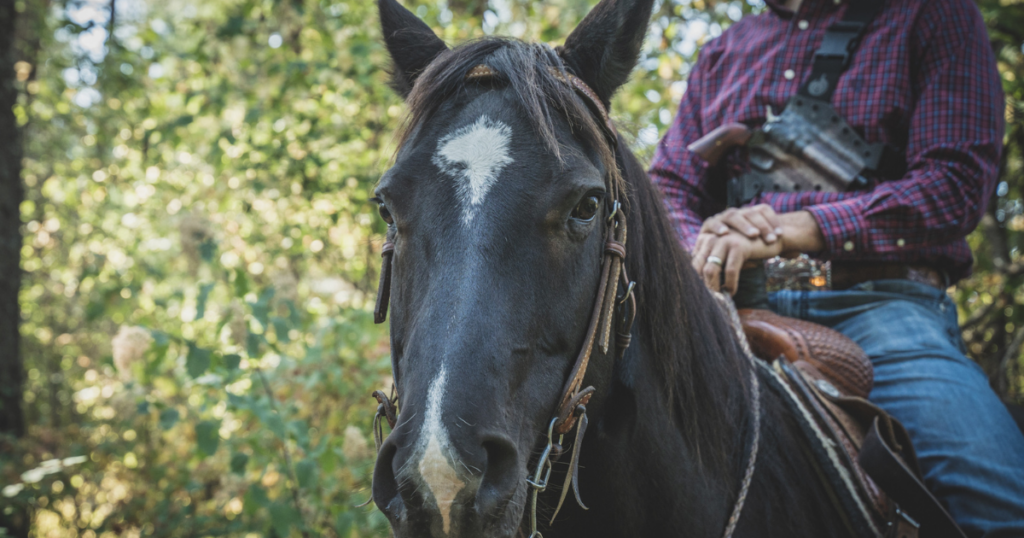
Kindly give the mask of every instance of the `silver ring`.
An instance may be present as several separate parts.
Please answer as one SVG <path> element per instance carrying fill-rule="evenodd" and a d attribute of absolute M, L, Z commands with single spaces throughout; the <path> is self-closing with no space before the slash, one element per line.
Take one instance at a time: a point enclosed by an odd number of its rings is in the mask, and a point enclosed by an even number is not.
<path fill-rule="evenodd" d="M 707 257 L 706 261 L 708 262 L 706 263 L 712 263 L 721 266 L 723 265 L 723 261 L 721 258 L 712 255 Z"/>

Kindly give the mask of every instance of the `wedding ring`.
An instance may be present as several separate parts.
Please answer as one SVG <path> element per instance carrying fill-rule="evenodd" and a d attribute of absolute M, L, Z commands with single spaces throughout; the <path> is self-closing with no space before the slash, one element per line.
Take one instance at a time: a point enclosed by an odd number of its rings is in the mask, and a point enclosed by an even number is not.
<path fill-rule="evenodd" d="M 708 256 L 706 260 L 708 263 L 712 263 L 721 266 L 723 265 L 723 260 L 720 258 L 716 256 L 710 255 L 712 256 Z"/>

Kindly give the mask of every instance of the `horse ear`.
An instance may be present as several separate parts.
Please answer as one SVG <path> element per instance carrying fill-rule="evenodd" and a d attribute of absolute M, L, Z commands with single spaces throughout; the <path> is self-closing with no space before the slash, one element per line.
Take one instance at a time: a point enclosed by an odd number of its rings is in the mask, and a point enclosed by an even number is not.
<path fill-rule="evenodd" d="M 395 0 L 377 0 L 384 40 L 393 62 L 390 85 L 400 95 L 404 98 L 408 96 L 418 75 L 441 53 L 448 50 L 443 41 L 435 35 L 425 23 Z"/>
<path fill-rule="evenodd" d="M 590 86 L 607 106 L 612 95 L 628 78 L 637 61 L 651 15 L 653 0 L 602 0 L 584 19 L 576 29 L 570 34 L 560 52 L 563 59 L 571 67 L 575 74 Z"/>

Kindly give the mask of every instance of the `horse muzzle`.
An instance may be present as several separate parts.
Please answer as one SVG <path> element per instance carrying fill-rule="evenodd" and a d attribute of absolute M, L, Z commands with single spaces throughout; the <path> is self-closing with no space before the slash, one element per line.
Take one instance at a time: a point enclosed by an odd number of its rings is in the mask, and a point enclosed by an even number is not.
<path fill-rule="evenodd" d="M 518 528 L 526 498 L 525 469 L 519 463 L 519 451 L 507 436 L 483 433 L 465 423 L 462 429 L 439 427 L 427 420 L 418 436 L 401 436 L 401 423 L 382 446 L 374 471 L 372 499 L 389 520 L 397 538 L 414 538 L 511 537 Z"/>

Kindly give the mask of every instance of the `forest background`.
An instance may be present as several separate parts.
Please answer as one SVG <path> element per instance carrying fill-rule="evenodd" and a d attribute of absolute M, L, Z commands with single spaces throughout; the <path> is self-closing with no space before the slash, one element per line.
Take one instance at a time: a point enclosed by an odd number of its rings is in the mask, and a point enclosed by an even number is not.
<path fill-rule="evenodd" d="M 371 390 L 390 387 L 387 331 L 371 322 L 383 227 L 368 196 L 391 156 L 404 105 L 385 87 L 386 52 L 381 44 L 374 1 L 359 0 L 0 0 L 0 51 L 14 39 L 11 55 L 0 58 L 0 102 L 0 124 L 0 226 L 7 226 L 0 248 L 0 293 L 18 293 L 10 272 L 20 260 L 20 364 L 12 348 L 18 333 L 0 331 L 0 536 L 80 537 L 144 536 L 387 536 L 386 520 L 372 507 L 356 508 L 366 500 L 373 458 Z M 982 364 L 999 394 L 1010 401 L 1024 401 L 1024 278 L 1020 249 L 1024 233 L 1024 4 L 1018 0 L 980 0 L 1006 92 L 1007 146 L 999 186 L 979 229 L 969 238 L 978 258 L 975 274 L 954 289 L 970 355 Z M 639 155 L 648 157 L 672 119 L 699 47 L 744 15 L 764 8 L 760 1 L 671 0 L 659 2 L 639 68 L 613 102 L 613 115 Z M 450 44 L 491 33 L 559 43 L 592 6 L 591 0 L 415 0 L 407 4 Z M 20 146 L 6 125 L 20 127 Z"/>

